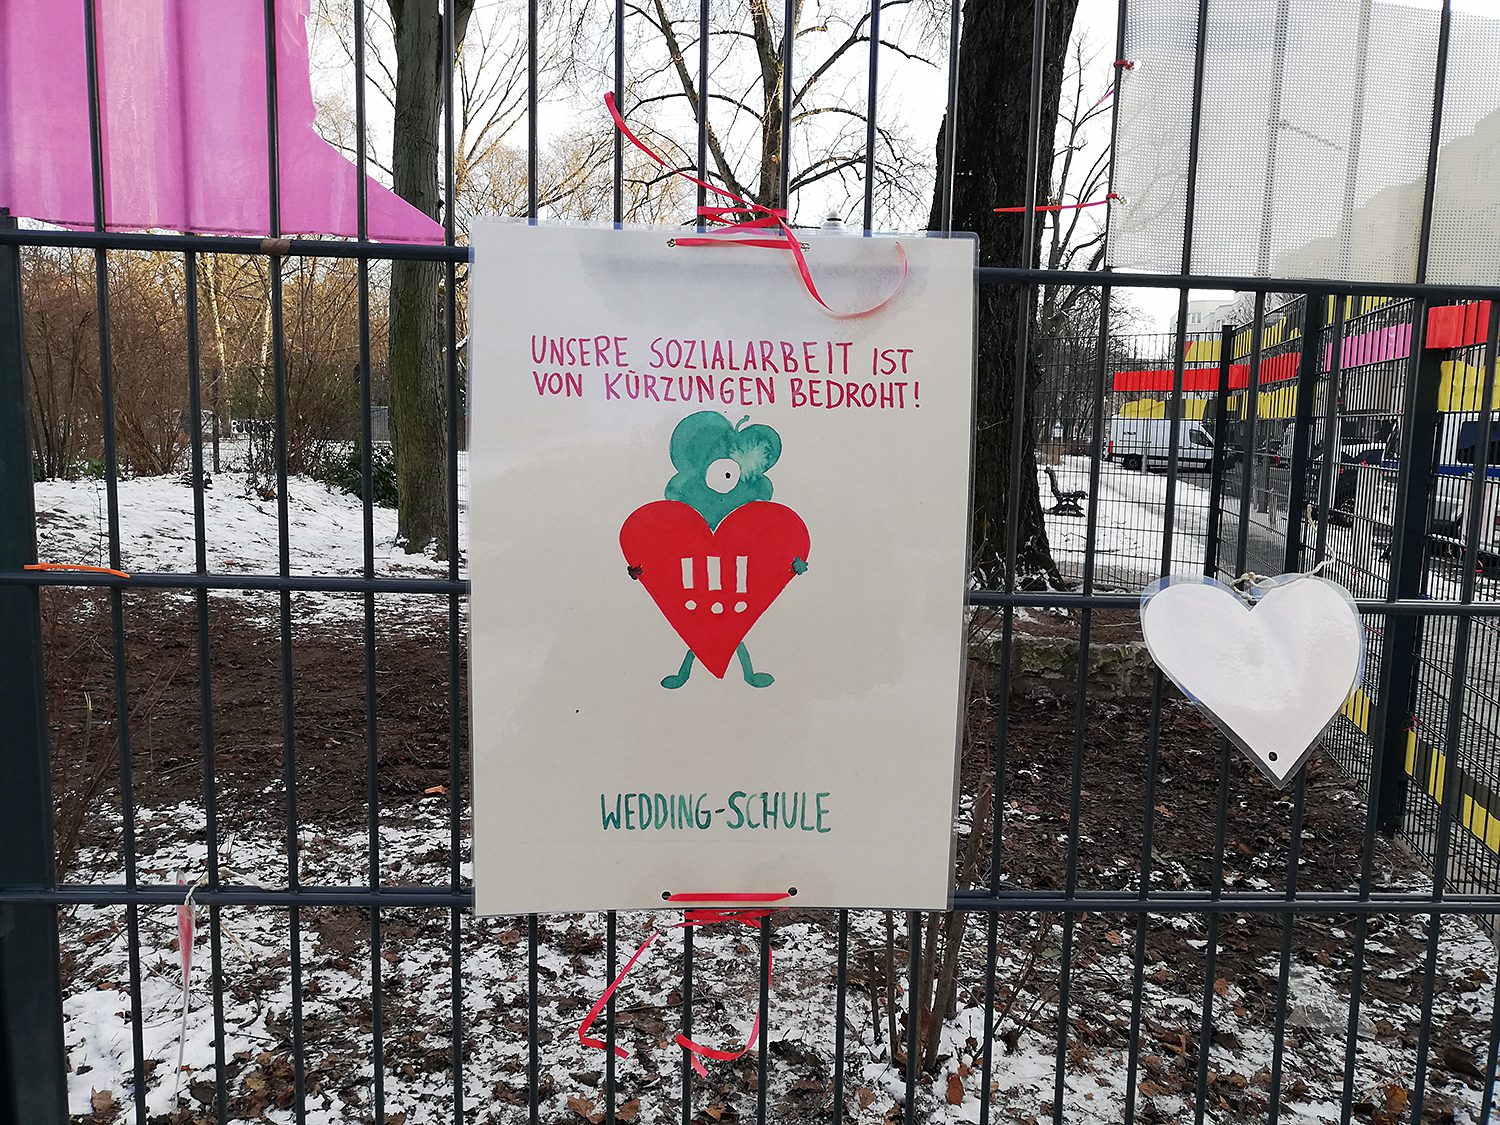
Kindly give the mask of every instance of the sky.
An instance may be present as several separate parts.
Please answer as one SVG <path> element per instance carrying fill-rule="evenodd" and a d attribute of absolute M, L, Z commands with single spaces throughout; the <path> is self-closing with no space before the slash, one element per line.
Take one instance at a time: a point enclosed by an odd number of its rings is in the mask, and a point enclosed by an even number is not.
<path fill-rule="evenodd" d="M 881 89 L 877 103 L 883 124 L 892 125 L 909 135 L 914 151 L 929 152 L 947 100 L 946 43 L 937 46 L 933 65 L 905 59 L 892 49 L 881 51 Z M 583 76 L 569 96 L 550 99 L 542 105 L 539 126 L 545 143 L 579 127 L 588 114 L 601 112 L 595 100 L 582 92 L 604 84 L 610 61 L 607 35 L 596 46 L 595 57 L 580 49 L 574 60 Z M 1088 39 L 1094 53 L 1084 81 L 1086 90 L 1106 91 L 1113 79 L 1112 63 L 1116 54 L 1116 0 L 1080 0 L 1074 31 Z M 807 191 L 796 218 L 803 223 L 815 223 L 821 215 L 836 211 L 857 221 L 863 185 L 857 180 L 825 180 L 818 191 Z M 315 92 L 321 98 L 350 84 L 336 41 L 314 25 Z M 1178 294 L 1172 290 L 1119 291 L 1139 312 L 1141 330 L 1167 330 L 1177 310 Z M 685 104 L 674 110 L 669 103 L 658 110 L 654 124 L 690 147 L 694 126 Z M 862 104 L 865 73 L 862 48 L 850 52 L 838 81 L 846 83 L 851 101 Z M 1139 0 L 1133 11 L 1138 18 L 1149 17 L 1153 9 L 1176 21 L 1197 6 L 1190 0 Z M 390 131 L 390 108 L 379 96 L 368 97 L 372 141 L 378 150 Z M 1263 18 L 1269 35 L 1278 0 L 1242 0 L 1237 14 L 1252 21 Z M 502 20 L 517 8 L 512 0 L 481 0 L 475 19 Z M 727 93 L 734 93 L 741 79 L 734 71 L 743 63 L 717 64 L 714 74 Z M 1493 14 L 1494 0 L 1454 0 L 1454 11 Z M 834 23 L 846 5 L 839 0 L 814 0 L 814 11 L 827 14 Z M 889 34 L 903 41 L 901 20 L 909 17 L 899 8 L 887 12 Z M 1440 0 L 1378 0 L 1383 3 L 1434 10 Z M 1320 0 L 1327 8 L 1354 13 L 1362 0 Z M 734 116 L 716 103 L 712 110 L 716 128 L 727 130 Z M 640 71 L 651 64 L 633 51 L 626 65 Z M 1191 297 L 1229 299 L 1230 293 L 1194 290 Z M 926 217 L 912 209 L 903 225 L 919 225 Z M 1090 144 L 1104 145 L 1108 134 L 1101 128 Z M 511 141 L 524 146 L 524 133 L 512 133 Z M 997 200 L 996 205 L 1019 205 L 1023 200 Z M 319 0 L 320 5 L 336 5 L 340 0 Z M 376 47 L 380 37 L 377 31 L 370 42 Z"/>

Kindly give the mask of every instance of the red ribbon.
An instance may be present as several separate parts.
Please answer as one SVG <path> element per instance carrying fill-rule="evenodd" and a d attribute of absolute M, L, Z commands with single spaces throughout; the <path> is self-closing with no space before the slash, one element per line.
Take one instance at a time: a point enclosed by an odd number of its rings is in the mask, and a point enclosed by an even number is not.
<path fill-rule="evenodd" d="M 819 293 L 804 254 L 804 247 L 787 223 L 787 210 L 765 207 L 673 167 L 632 132 L 623 119 L 611 91 L 604 95 L 604 101 L 616 127 L 625 138 L 654 162 L 669 172 L 735 204 L 731 207 L 699 207 L 698 216 L 708 222 L 722 224 L 709 235 L 674 239 L 672 244 L 677 246 L 740 245 L 791 251 L 804 286 L 813 299 L 834 319 L 856 319 L 869 316 L 883 309 L 903 290 L 909 271 L 907 255 L 899 240 L 894 244 L 900 261 L 901 277 L 894 290 L 875 305 L 862 310 L 842 312 L 831 307 Z M 782 233 L 776 238 L 721 237 L 748 231 L 755 231 L 776 227 Z M 748 217 L 737 221 L 730 220 L 740 214 Z"/>
<path fill-rule="evenodd" d="M 1071 209 L 1080 209 L 1105 205 L 1111 202 L 1121 201 L 1122 197 L 1118 193 L 1111 192 L 1102 199 L 1082 203 L 1037 205 L 1030 209 L 1035 212 L 1054 212 Z M 1018 213 L 1025 212 L 1028 208 L 1024 206 L 1012 206 L 993 208 L 994 213 Z"/>
<path fill-rule="evenodd" d="M 639 945 L 618 974 L 588 1011 L 578 1030 L 579 1040 L 584 1047 L 608 1050 L 608 1046 L 604 1041 L 589 1036 L 589 1030 L 632 968 L 657 938 L 668 931 L 724 922 L 735 923 L 757 928 L 775 911 L 768 909 L 732 910 L 704 908 L 688 911 L 683 922 L 654 931 Z M 737 1050 L 722 1050 L 702 1045 L 679 1032 L 674 1041 L 689 1054 L 691 1064 L 697 1073 L 706 1078 L 707 1072 L 700 1058 L 729 1063 L 745 1055 L 757 1039 L 760 1023 L 760 1015 L 758 1009 L 744 1047 Z M 790 897 L 789 893 L 769 894 L 729 893 L 679 893 L 667 897 L 672 902 L 765 902 L 780 901 Z M 617 1045 L 613 1051 L 621 1058 L 628 1058 L 630 1053 Z M 768 983 L 771 971 L 771 956 L 768 948 L 766 970 Z"/>

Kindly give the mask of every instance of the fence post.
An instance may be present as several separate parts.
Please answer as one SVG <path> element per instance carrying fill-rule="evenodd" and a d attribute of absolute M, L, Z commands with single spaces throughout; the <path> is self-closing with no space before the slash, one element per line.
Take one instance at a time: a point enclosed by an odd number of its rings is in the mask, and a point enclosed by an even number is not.
<path fill-rule="evenodd" d="M 1204 574 L 1209 577 L 1216 577 L 1219 569 L 1218 560 L 1222 518 L 1223 486 L 1228 467 L 1225 463 L 1226 419 L 1226 405 L 1229 389 L 1233 349 L 1236 330 L 1233 325 L 1225 324 L 1221 328 L 1218 380 L 1218 395 L 1215 406 L 1214 444 L 1211 465 L 1210 493 L 1205 540 Z"/>
<path fill-rule="evenodd" d="M 1301 570 L 1306 516 L 1306 469 L 1309 452 L 1314 399 L 1316 392 L 1326 293 L 1311 292 L 1306 295 L 1302 339 L 1297 374 L 1292 446 L 1288 486 L 1286 542 L 1283 567 L 1287 573 Z"/>
<path fill-rule="evenodd" d="M 0 903 L 0 1121 L 9 1125 L 61 1125 L 68 1120 L 56 906 L 45 904 Z M 5 812 L 0 818 L 0 887 L 45 888 L 54 885 L 51 799 L 38 589 L 0 584 L 0 713 L 7 729 Z M 19 248 L 0 245 L 0 571 L 16 571 L 35 559 L 35 523 L 24 348 Z M 16 221 L 0 210 L 0 227 L 13 229 Z"/>
<path fill-rule="evenodd" d="M 1429 305 L 1419 301 L 1414 312 L 1412 347 L 1420 350 L 1420 359 L 1414 366 L 1415 384 L 1404 398 L 1410 409 L 1404 412 L 1396 503 L 1392 523 L 1389 593 L 1398 601 L 1421 598 L 1427 557 L 1428 500 L 1431 493 L 1438 420 L 1438 396 L 1443 352 L 1427 346 Z M 1422 620 L 1414 614 L 1387 615 L 1376 702 L 1376 723 L 1372 740 L 1378 777 L 1377 825 L 1387 836 L 1399 831 L 1403 823 L 1407 791 L 1406 748 L 1414 714 Z"/>

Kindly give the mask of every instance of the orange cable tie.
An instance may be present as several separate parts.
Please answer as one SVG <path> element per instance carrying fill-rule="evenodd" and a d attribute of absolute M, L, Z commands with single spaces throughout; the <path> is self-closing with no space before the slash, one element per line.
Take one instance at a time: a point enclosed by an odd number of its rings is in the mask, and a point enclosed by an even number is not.
<path fill-rule="evenodd" d="M 131 579 L 131 574 L 125 571 L 111 568 L 81 564 L 51 563 L 24 564 L 23 569 L 27 571 L 74 571 L 107 574 L 124 579 Z"/>

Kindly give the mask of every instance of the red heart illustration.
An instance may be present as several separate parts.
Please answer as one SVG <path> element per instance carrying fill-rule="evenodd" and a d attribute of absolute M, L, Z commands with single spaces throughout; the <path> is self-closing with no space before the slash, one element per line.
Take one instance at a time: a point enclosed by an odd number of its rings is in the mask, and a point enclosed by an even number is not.
<path fill-rule="evenodd" d="M 791 508 L 769 501 L 752 501 L 732 511 L 714 530 L 694 508 L 678 501 L 661 500 L 641 506 L 628 517 L 620 530 L 620 544 L 628 565 L 681 638 L 706 669 L 721 679 L 741 640 L 794 576 L 793 561 L 809 557 L 810 537 L 804 522 Z"/>

